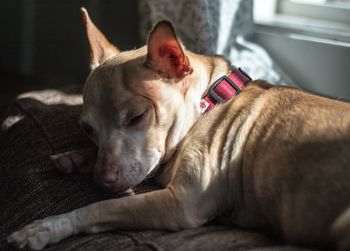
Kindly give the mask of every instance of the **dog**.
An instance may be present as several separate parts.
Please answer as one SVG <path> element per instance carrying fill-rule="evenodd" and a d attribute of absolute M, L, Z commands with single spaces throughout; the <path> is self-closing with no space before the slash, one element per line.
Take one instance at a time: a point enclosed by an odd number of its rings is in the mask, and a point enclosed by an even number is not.
<path fill-rule="evenodd" d="M 85 83 L 81 119 L 82 126 L 91 139 L 98 147 L 97 161 L 93 171 L 96 182 L 110 191 L 123 191 L 138 184 L 148 176 L 157 173 L 162 189 L 132 196 L 98 202 L 61 215 L 52 216 L 33 222 L 8 237 L 8 241 L 20 248 L 38 250 L 72 235 L 80 233 L 91 234 L 114 229 L 161 229 L 174 231 L 198 227 L 221 215 L 227 216 L 233 225 L 267 231 L 289 244 L 316 247 L 329 246 L 338 250 L 350 250 L 350 104 L 314 95 L 298 89 L 271 85 L 263 81 L 253 81 L 241 70 L 234 67 L 222 57 L 196 54 L 186 49 L 176 35 L 172 25 L 167 21 L 158 22 L 150 33 L 147 45 L 136 50 L 121 52 L 107 40 L 90 19 L 86 10 L 81 8 L 91 50 L 91 64 L 92 70 Z M 74 165 L 82 165 L 84 159 L 80 153 L 76 152 L 61 156 L 58 160 L 63 169 L 70 171 Z M 212 85 L 222 83 L 226 84 L 225 88 L 239 95 L 227 100 Z"/>

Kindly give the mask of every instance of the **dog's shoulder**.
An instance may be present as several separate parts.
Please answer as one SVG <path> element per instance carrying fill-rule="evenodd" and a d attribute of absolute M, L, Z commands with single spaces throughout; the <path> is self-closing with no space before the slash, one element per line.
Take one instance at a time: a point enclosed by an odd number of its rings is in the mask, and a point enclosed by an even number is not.
<path fill-rule="evenodd" d="M 257 88 L 263 90 L 267 90 L 275 86 L 273 85 L 268 82 L 264 80 L 255 80 L 251 82 L 250 86 L 254 87 L 252 88 Z"/>

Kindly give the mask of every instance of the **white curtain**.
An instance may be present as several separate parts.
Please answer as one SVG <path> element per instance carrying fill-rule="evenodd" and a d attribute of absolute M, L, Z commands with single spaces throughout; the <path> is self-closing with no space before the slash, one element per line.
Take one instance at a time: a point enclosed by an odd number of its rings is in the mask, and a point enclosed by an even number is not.
<path fill-rule="evenodd" d="M 146 42 L 148 32 L 155 23 L 161 20 L 167 20 L 172 22 L 178 35 L 188 49 L 195 52 L 212 55 L 217 54 L 223 55 L 230 60 L 232 64 L 243 69 L 254 79 L 264 79 L 275 84 L 282 84 L 290 82 L 288 78 L 280 71 L 271 58 L 263 48 L 256 44 L 247 40 L 253 32 L 254 27 L 253 18 L 253 0 L 178 0 L 174 1 L 168 0 L 139 0 L 139 11 L 141 18 L 140 28 L 141 34 L 141 38 Z"/>

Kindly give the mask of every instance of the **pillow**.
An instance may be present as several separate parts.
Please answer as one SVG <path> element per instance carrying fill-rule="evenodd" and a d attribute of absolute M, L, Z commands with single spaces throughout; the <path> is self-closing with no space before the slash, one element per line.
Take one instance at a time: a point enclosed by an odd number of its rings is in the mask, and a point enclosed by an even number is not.
<path fill-rule="evenodd" d="M 92 143 L 82 134 L 78 121 L 81 108 L 82 99 L 80 95 L 54 90 L 47 90 L 23 94 L 15 102 L 1 123 L 0 140 L 0 250 L 9 250 L 13 248 L 7 244 L 6 238 L 9 234 L 34 220 L 57 214 L 64 213 L 99 200 L 128 195 L 124 194 L 108 194 L 103 192 L 93 183 L 91 175 L 78 173 L 68 174 L 61 173 L 55 169 L 49 158 L 50 155 L 72 150 L 76 150 L 91 147 Z M 215 250 L 232 250 L 239 247 L 243 250 L 256 247 L 270 246 L 267 250 L 277 250 L 276 242 L 271 239 L 260 234 L 222 226 L 211 225 L 174 233 L 163 231 L 113 231 L 92 235 L 80 235 L 71 237 L 47 249 L 50 250 L 175 250 Z M 133 189 L 135 193 L 150 191 L 158 188 L 154 181 L 147 180 Z M 298 250 L 292 248 L 284 250 Z"/>

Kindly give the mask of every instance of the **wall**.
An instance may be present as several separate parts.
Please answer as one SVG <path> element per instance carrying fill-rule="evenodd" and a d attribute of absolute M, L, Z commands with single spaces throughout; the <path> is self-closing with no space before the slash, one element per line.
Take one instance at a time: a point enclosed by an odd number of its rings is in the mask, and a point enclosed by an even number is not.
<path fill-rule="evenodd" d="M 68 82 L 83 82 L 89 70 L 87 42 L 82 27 L 79 10 L 81 6 L 87 7 L 92 18 L 110 40 L 122 49 L 131 49 L 139 46 L 137 7 L 137 0 L 120 1 L 106 0 L 101 1 L 95 0 L 86 1 L 72 0 L 12 0 L 10 1 L 2 1 L 0 11 L 0 72 L 8 72 L 62 79 Z"/>

